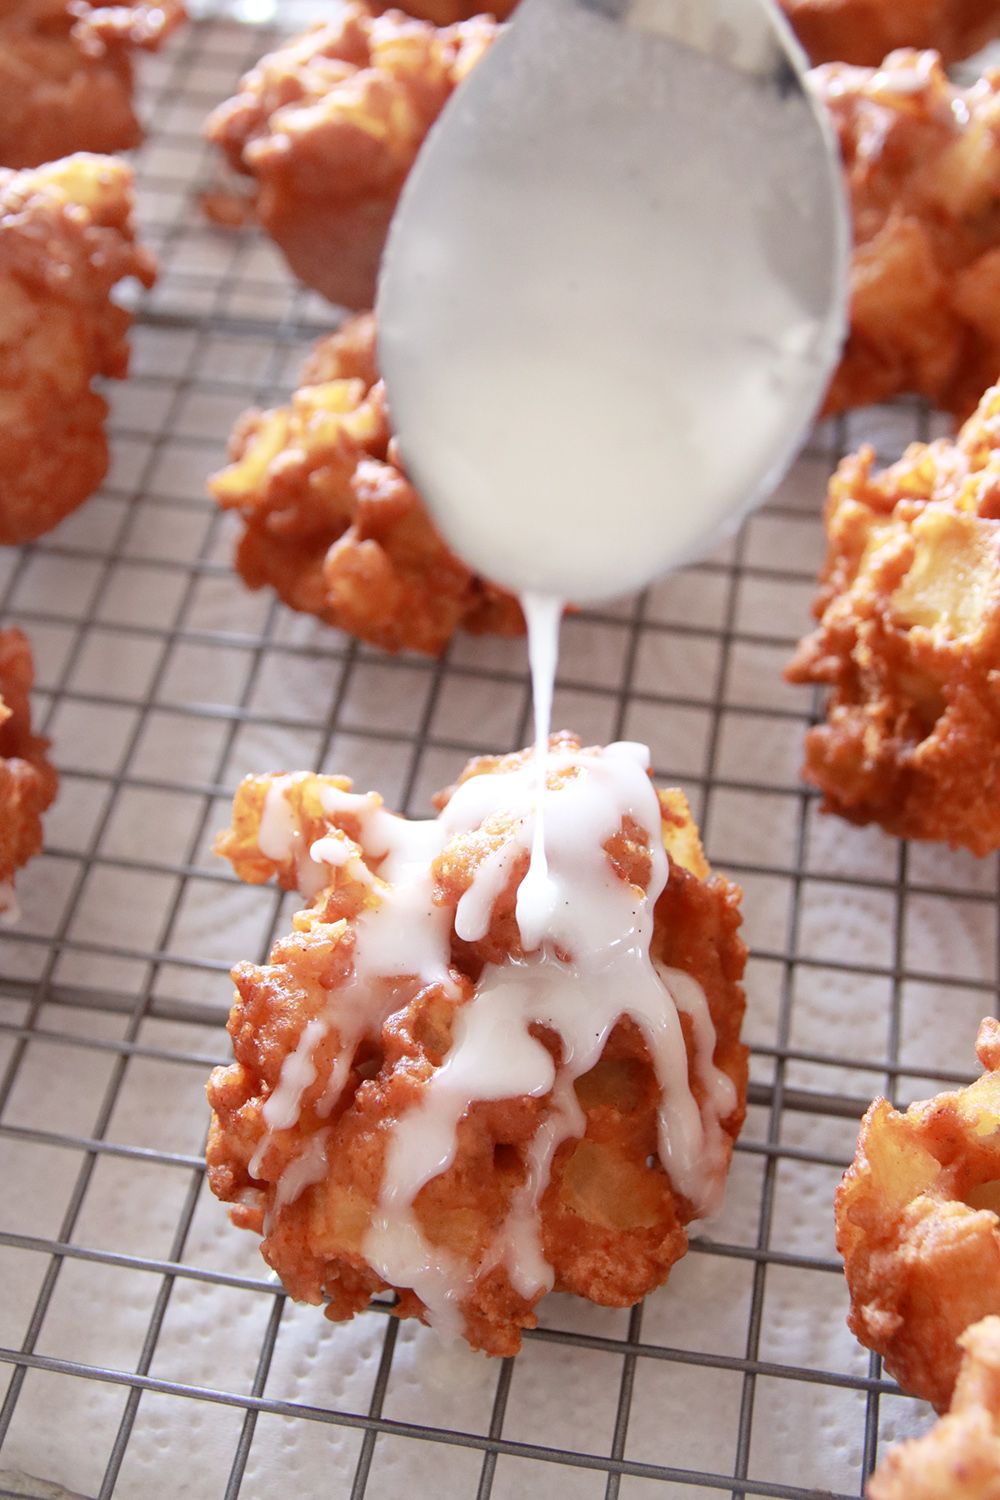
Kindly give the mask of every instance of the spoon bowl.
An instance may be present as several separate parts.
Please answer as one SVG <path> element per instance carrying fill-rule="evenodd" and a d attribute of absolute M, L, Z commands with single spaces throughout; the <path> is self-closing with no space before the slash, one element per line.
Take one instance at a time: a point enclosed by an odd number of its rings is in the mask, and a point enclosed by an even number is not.
<path fill-rule="evenodd" d="M 771 487 L 792 459 L 824 392 L 844 337 L 848 235 L 838 159 L 825 116 L 804 85 L 804 58 L 772 0 L 523 0 L 514 18 L 444 110 L 407 181 L 390 233 L 378 293 L 379 357 L 403 462 L 452 548 L 476 569 L 507 588 L 587 602 L 623 593 L 704 551 Z"/>

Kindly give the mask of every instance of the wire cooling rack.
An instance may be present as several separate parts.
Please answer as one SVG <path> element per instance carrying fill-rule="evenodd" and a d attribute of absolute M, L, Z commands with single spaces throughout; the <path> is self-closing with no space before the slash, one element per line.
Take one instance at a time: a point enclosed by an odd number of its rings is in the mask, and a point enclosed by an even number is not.
<path fill-rule="evenodd" d="M 819 506 L 831 464 L 864 433 L 888 460 L 929 425 L 918 408 L 901 406 L 821 429 L 771 503 L 714 555 L 631 602 L 567 622 L 555 719 L 598 741 L 621 735 L 649 741 L 659 777 L 686 787 L 714 861 L 743 884 L 749 942 L 750 1111 L 722 1217 L 702 1230 L 665 1289 L 629 1313 L 551 1297 L 517 1361 L 488 1363 L 374 1310 L 342 1328 L 290 1303 L 266 1273 L 253 1240 L 230 1228 L 203 1180 L 204 1076 L 227 1052 L 228 964 L 264 955 L 289 906 L 277 893 L 238 886 L 208 850 L 240 774 L 282 766 L 346 770 L 401 809 L 418 812 L 470 754 L 524 744 L 531 705 L 520 643 L 459 640 L 441 661 L 381 655 L 241 587 L 229 568 L 234 530 L 203 493 L 237 413 L 287 392 L 309 339 L 330 325 L 330 308 L 295 286 L 256 231 L 216 232 L 198 215 L 197 190 L 212 174 L 200 121 L 273 37 L 230 21 L 205 20 L 189 28 L 145 74 L 150 137 L 138 158 L 141 225 L 162 261 L 159 286 L 138 300 L 132 379 L 113 393 L 113 470 L 104 490 L 49 538 L 0 555 L 0 616 L 31 634 L 39 670 L 37 713 L 63 775 L 43 854 L 20 878 L 23 923 L 0 942 L 0 1340 L 0 1485 L 3 1495 L 133 1497 L 412 1496 L 661 1500 L 666 1497 L 859 1495 L 881 1442 L 916 1429 L 928 1412 L 902 1396 L 845 1331 L 846 1294 L 832 1242 L 831 1197 L 866 1102 L 878 1090 L 904 1101 L 967 1077 L 978 1018 L 997 1008 L 997 864 L 903 844 L 823 818 L 796 776 L 811 699 L 781 683 L 780 669 L 806 620 L 821 543 Z"/>

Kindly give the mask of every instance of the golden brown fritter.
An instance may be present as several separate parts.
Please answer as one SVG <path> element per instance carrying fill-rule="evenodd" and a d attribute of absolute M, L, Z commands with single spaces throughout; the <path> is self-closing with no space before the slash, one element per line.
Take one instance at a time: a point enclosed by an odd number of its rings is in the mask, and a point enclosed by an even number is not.
<path fill-rule="evenodd" d="M 301 280 L 343 306 L 362 309 L 374 305 L 377 266 L 399 192 L 426 134 L 452 92 L 494 38 L 496 28 L 492 18 L 481 16 L 443 30 L 394 10 L 374 18 L 362 4 L 347 3 L 335 20 L 318 25 L 266 56 L 242 79 L 239 92 L 212 112 L 206 127 L 207 137 L 221 147 L 234 169 L 255 179 L 257 216 Z"/>
<path fill-rule="evenodd" d="M 287 604 L 390 650 L 409 648 L 438 654 L 458 629 L 479 633 L 519 634 L 524 628 L 520 608 L 511 596 L 474 574 L 448 550 L 433 527 L 420 498 L 401 470 L 390 437 L 383 390 L 375 368 L 374 321 L 370 314 L 351 320 L 341 331 L 318 342 L 303 371 L 304 382 L 287 407 L 245 413 L 230 440 L 233 462 L 210 481 L 211 492 L 222 507 L 238 510 L 246 526 L 236 554 L 236 567 L 249 587 L 272 586 Z"/>
<path fill-rule="evenodd" d="M 387 893 L 380 877 L 380 798 L 351 798 L 347 779 L 304 774 L 247 778 L 237 792 L 232 826 L 215 845 L 244 880 L 315 890 L 319 839 L 329 839 L 319 891 L 262 968 L 245 962 L 235 969 L 236 995 L 229 1023 L 236 1062 L 213 1073 L 208 1091 L 213 1117 L 207 1154 L 210 1184 L 237 1224 L 263 1234 L 262 1252 L 295 1299 L 325 1304 L 328 1318 L 349 1318 L 388 1285 L 366 1257 L 396 1125 L 425 1104 L 480 980 L 520 950 L 504 948 L 510 893 L 524 871 L 515 863 L 491 910 L 482 941 L 461 943 L 454 934 L 454 910 L 483 849 L 474 836 L 426 854 L 433 884 L 425 922 L 439 924 L 450 960 L 450 986 L 402 973 L 390 981 L 353 978 L 358 936 Z M 557 1150 L 536 1213 L 541 1245 L 558 1287 L 609 1305 L 629 1305 L 665 1280 L 672 1264 L 685 1252 L 693 1205 L 674 1191 L 657 1155 L 660 1090 L 643 1037 L 623 1007 L 596 1065 L 576 1080 L 573 1095 L 582 1117 Z M 431 1176 L 412 1201 L 419 1230 L 443 1261 L 462 1265 L 461 1329 L 472 1346 L 503 1356 L 517 1351 L 539 1295 L 516 1290 L 505 1256 L 495 1253 L 526 1179 L 530 1152 L 558 1110 L 555 1085 L 549 1093 L 474 1100 L 460 1114 L 452 1163 Z M 670 876 L 656 905 L 652 955 L 702 984 L 715 1034 L 710 1059 L 730 1082 L 732 1107 L 721 1123 L 725 1162 L 744 1117 L 747 1051 L 739 1042 L 745 950 L 739 938 L 739 890 L 709 872 L 683 794 L 660 793 Z M 603 847 L 616 878 L 650 880 L 650 853 L 626 826 Z M 706 1085 L 691 1017 L 681 1014 L 692 1094 L 702 1107 Z M 295 1078 L 304 1085 L 298 1108 L 268 1132 L 263 1110 Z M 523 767 L 521 756 L 473 762 L 462 778 Z M 532 1026 L 532 1036 L 549 1051 L 558 1075 L 562 1048 L 558 1031 Z M 397 1314 L 422 1317 L 426 1308 L 415 1290 L 401 1286 Z M 494 851 L 504 838 L 502 812 L 479 830 Z M 580 752 L 578 739 L 555 736 L 553 751 Z M 302 1072 L 303 1040 L 314 1027 L 306 1072 Z M 552 774 L 549 795 L 560 796 L 559 774 Z"/>
<path fill-rule="evenodd" d="M 143 136 L 133 108 L 133 51 L 156 49 L 185 16 L 180 0 L 132 4 L 92 4 L 90 0 L 0 0 L 0 165 L 17 168 L 37 166 L 78 151 L 111 153 L 136 146 Z"/>
<path fill-rule="evenodd" d="M 1000 846 L 1000 388 L 994 387 L 955 440 L 912 445 L 899 462 L 877 474 L 869 446 L 843 460 L 830 485 L 826 511 L 828 550 L 814 611 L 820 626 L 803 640 L 786 674 L 791 681 L 829 686 L 825 723 L 807 733 L 804 776 L 824 792 L 824 808 L 860 824 L 874 821 L 898 836 L 942 840 L 982 855 Z"/>
<path fill-rule="evenodd" d="M 48 740 L 32 733 L 29 694 L 35 677 L 28 639 L 17 629 L 4 629 L 0 631 L 0 912 L 10 905 L 9 890 L 15 872 L 42 848 L 41 815 L 52 802 L 57 791 L 57 776 L 47 757 Z"/>
<path fill-rule="evenodd" d="M 950 1411 L 924 1436 L 892 1447 L 867 1485 L 868 1500 L 1000 1500 L 1000 1317 L 990 1316 L 970 1327 L 957 1340 L 963 1351 Z"/>
<path fill-rule="evenodd" d="M 91 388 L 95 376 L 123 377 L 127 371 L 129 314 L 110 300 L 117 281 L 131 275 L 150 286 L 154 273 L 151 255 L 135 243 L 132 224 L 132 173 L 120 160 L 80 153 L 36 170 L 0 171 L 0 543 L 20 542 L 49 530 L 93 492 L 106 474 L 108 457 L 104 425 L 108 403 Z"/>
<path fill-rule="evenodd" d="M 901 48 L 936 49 L 947 64 L 978 50 L 1000 31 L 1000 3 L 996 0 L 892 0 L 779 0 L 813 64 L 834 61 L 876 67 L 889 52 Z"/>
<path fill-rule="evenodd" d="M 1000 1023 L 990 1017 L 981 1023 L 976 1050 L 986 1072 L 972 1086 L 917 1103 L 901 1114 L 880 1098 L 873 1103 L 862 1122 L 855 1159 L 838 1189 L 835 1204 L 837 1239 L 851 1296 L 850 1327 L 861 1342 L 881 1355 L 886 1367 L 905 1391 L 932 1402 L 940 1412 L 949 1407 L 960 1361 L 959 1337 L 970 1325 L 1000 1309 Z"/>
<path fill-rule="evenodd" d="M 991 71 L 966 90 L 951 85 L 934 52 L 896 51 L 876 70 L 832 64 L 810 74 L 833 119 L 842 153 L 853 218 L 854 248 L 850 281 L 850 323 L 848 341 L 825 404 L 828 412 L 877 402 L 901 392 L 914 392 L 964 419 L 1000 370 L 1000 71 Z"/>

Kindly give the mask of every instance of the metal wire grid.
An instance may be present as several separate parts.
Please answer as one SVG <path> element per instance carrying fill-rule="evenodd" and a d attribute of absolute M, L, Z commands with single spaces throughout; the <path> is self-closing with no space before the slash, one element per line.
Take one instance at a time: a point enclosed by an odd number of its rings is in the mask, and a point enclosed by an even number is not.
<path fill-rule="evenodd" d="M 858 1495 L 883 1438 L 911 1428 L 920 1415 L 842 1331 L 845 1297 L 829 1226 L 831 1188 L 850 1155 L 857 1118 L 874 1091 L 907 1098 L 966 1077 L 977 1018 L 997 1006 L 997 864 L 913 848 L 821 819 L 795 775 L 808 711 L 777 673 L 805 619 L 819 545 L 818 500 L 831 463 L 859 435 L 842 424 L 823 430 L 771 504 L 713 557 L 624 606 L 569 622 L 555 713 L 595 739 L 625 734 L 651 742 L 658 774 L 687 788 L 714 860 L 744 884 L 750 941 L 751 1107 L 725 1214 L 676 1271 L 667 1290 L 626 1315 L 554 1297 L 518 1361 L 461 1367 L 460 1387 L 427 1377 L 448 1367 L 423 1333 L 374 1311 L 346 1330 L 294 1308 L 265 1274 L 250 1240 L 229 1229 L 203 1183 L 201 1083 L 210 1065 L 226 1056 L 227 967 L 238 956 L 264 956 L 289 907 L 276 893 L 243 890 L 212 862 L 207 846 L 240 773 L 279 764 L 346 769 L 405 810 L 419 811 L 468 754 L 526 742 L 531 706 L 520 646 L 459 641 L 440 662 L 386 657 L 239 588 L 228 565 L 233 529 L 202 497 L 232 419 L 247 403 L 279 397 L 329 310 L 293 285 L 256 233 L 216 234 L 198 219 L 195 187 L 209 175 L 199 120 L 271 38 L 227 21 L 201 21 L 149 69 L 150 139 L 138 162 L 143 228 L 162 259 L 161 284 L 138 304 L 134 377 L 114 398 L 115 469 L 101 494 L 52 536 L 0 559 L 0 615 L 27 628 L 39 657 L 39 722 L 52 735 L 64 782 L 43 855 L 21 879 L 24 924 L 0 945 L 0 1141 L 4 1194 L 0 1274 L 32 1292 L 1 1308 L 7 1388 L 0 1416 L 1 1493 L 35 1495 L 44 1479 L 86 1495 L 274 1496 L 297 1474 L 324 1473 L 327 1493 L 374 1500 L 401 1486 L 414 1495 L 617 1497 Z M 863 420 L 890 459 L 927 419 L 905 406 Z M 321 1345 L 307 1378 L 282 1373 L 304 1337 Z M 200 1355 L 190 1344 L 191 1307 L 220 1342 Z M 137 1230 L 128 1212 L 137 1195 L 153 1223 Z M 233 1330 L 234 1300 L 252 1333 Z"/>

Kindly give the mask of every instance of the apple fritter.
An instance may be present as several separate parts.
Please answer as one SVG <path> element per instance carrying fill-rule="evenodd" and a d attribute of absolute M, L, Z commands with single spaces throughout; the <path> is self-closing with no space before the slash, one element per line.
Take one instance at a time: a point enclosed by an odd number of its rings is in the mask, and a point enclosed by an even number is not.
<path fill-rule="evenodd" d="M 237 794 L 232 825 L 215 846 L 246 881 L 276 880 L 312 898 L 263 965 L 239 964 L 229 1025 L 236 1061 L 210 1078 L 209 1182 L 237 1224 L 263 1235 L 263 1254 L 294 1298 L 325 1305 L 328 1318 L 347 1319 L 387 1287 L 396 1290 L 398 1315 L 420 1317 L 494 1355 L 515 1354 L 541 1294 L 553 1286 L 611 1306 L 629 1305 L 662 1282 L 686 1248 L 685 1224 L 707 1209 L 701 1191 L 721 1187 L 746 1103 L 746 1051 L 740 1042 L 743 959 L 737 889 L 709 872 L 683 794 L 647 792 L 668 862 L 650 846 L 637 811 L 579 862 L 596 868 L 605 903 L 623 898 L 632 919 L 652 900 L 649 957 L 658 976 L 654 1017 L 619 977 L 597 981 L 566 952 L 524 953 L 511 919 L 528 859 L 519 799 L 535 790 L 534 767 L 524 754 L 475 762 L 441 800 L 439 818 L 415 823 L 388 814 L 377 794 L 356 795 L 345 778 L 301 774 L 247 778 Z M 582 750 L 577 738 L 553 737 L 548 780 L 550 805 L 583 794 L 586 780 L 635 747 Z M 703 1142 L 683 1191 L 668 1172 L 684 1154 L 680 1096 L 690 1101 L 686 1127 Z M 656 1036 L 678 1023 L 669 1078 Z M 664 1118 L 669 1115 L 674 1157 L 664 1149 Z"/>
<path fill-rule="evenodd" d="M 854 246 L 850 277 L 850 323 L 846 347 L 826 400 L 828 413 L 878 402 L 902 392 L 916 393 L 961 418 L 967 417 L 1000 370 L 1000 74 L 991 70 L 968 89 L 951 84 L 936 52 L 904 50 L 892 52 L 878 68 L 856 68 L 834 62 L 810 74 L 837 130 L 852 211 Z"/>
<path fill-rule="evenodd" d="M 779 0 L 813 64 L 833 61 L 876 67 L 888 53 L 900 48 L 933 49 L 949 64 L 978 50 L 1000 32 L 1000 3 L 996 0 L 907 0 L 901 5 L 898 0 Z"/>
<path fill-rule="evenodd" d="M 32 732 L 29 694 L 35 678 L 29 643 L 21 631 L 11 628 L 0 630 L 0 914 L 12 908 L 14 873 L 42 848 L 41 815 L 53 801 L 57 790 L 57 776 L 47 757 L 49 741 Z"/>
<path fill-rule="evenodd" d="M 874 1101 L 862 1124 L 855 1158 L 836 1193 L 837 1243 L 851 1296 L 849 1326 L 861 1342 L 881 1355 L 886 1367 L 904 1390 L 931 1402 L 941 1413 L 949 1408 L 961 1360 L 960 1338 L 967 1328 L 1000 1308 L 1000 1023 L 988 1017 L 981 1025 L 976 1046 L 985 1073 L 969 1087 L 914 1104 L 901 1114 L 881 1098 Z"/>
<path fill-rule="evenodd" d="M 957 1340 L 963 1352 L 950 1410 L 926 1435 L 892 1447 L 867 1485 L 868 1500 L 996 1500 L 1000 1493 L 1000 1317 L 990 1316 L 968 1328 Z"/>
<path fill-rule="evenodd" d="M 524 629 L 520 608 L 510 595 L 476 575 L 447 548 L 432 525 L 421 498 L 401 470 L 390 433 L 382 386 L 375 367 L 374 321 L 370 313 L 351 320 L 342 330 L 318 342 L 303 371 L 303 383 L 287 407 L 245 413 L 236 426 L 230 447 L 233 462 L 209 481 L 218 504 L 237 511 L 245 525 L 236 554 L 236 568 L 249 587 L 271 586 L 288 605 L 392 651 L 407 648 L 438 654 L 458 629 L 474 633 L 518 634 Z"/>
<path fill-rule="evenodd" d="M 253 179 L 257 217 L 302 281 L 346 308 L 367 309 L 374 304 L 377 267 L 398 195 L 426 134 L 454 89 L 486 49 L 497 31 L 493 19 L 482 15 L 443 29 L 393 10 L 376 17 L 361 3 L 345 3 L 334 20 L 320 24 L 268 54 L 242 80 L 237 94 L 214 110 L 206 125 L 207 137 L 222 149 L 233 169 Z"/>
<path fill-rule="evenodd" d="M 127 373 L 129 313 L 111 300 L 112 289 L 126 276 L 150 285 L 155 274 L 152 256 L 135 242 L 132 221 L 132 173 L 119 159 L 81 153 L 31 171 L 0 170 L 0 543 L 15 543 L 43 534 L 84 501 L 102 481 L 109 461 L 104 425 L 108 404 L 92 387 L 97 376 L 122 378 Z"/>
<path fill-rule="evenodd" d="M 876 822 L 898 836 L 945 841 L 983 855 L 1000 847 L 1000 430 L 1000 387 L 991 388 L 956 439 L 912 445 L 897 464 L 876 473 L 870 446 L 843 460 L 831 481 L 826 509 L 827 555 L 814 608 L 819 627 L 803 640 L 786 673 L 790 681 L 828 687 L 825 722 L 807 733 L 804 776 L 824 793 L 824 808 L 857 823 Z"/>
<path fill-rule="evenodd" d="M 89 0 L 0 0 L 0 165 L 14 168 L 35 167 L 79 151 L 115 153 L 138 145 L 143 135 L 133 104 L 133 55 L 137 49 L 155 50 L 185 16 L 181 0 L 164 0 L 160 3 L 93 3 Z"/>

